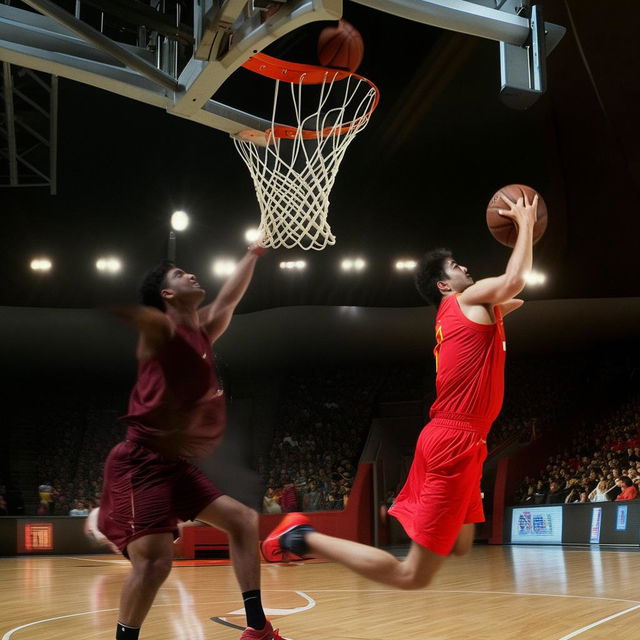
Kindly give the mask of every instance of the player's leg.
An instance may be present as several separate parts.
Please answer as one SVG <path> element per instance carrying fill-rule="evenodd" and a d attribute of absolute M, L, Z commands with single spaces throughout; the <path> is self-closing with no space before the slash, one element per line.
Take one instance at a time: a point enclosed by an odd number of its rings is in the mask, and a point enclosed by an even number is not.
<path fill-rule="evenodd" d="M 371 580 L 401 589 L 417 589 L 427 586 L 442 565 L 446 557 L 435 553 L 413 541 L 408 554 L 404 559 L 399 559 L 380 549 L 355 542 L 329 536 L 313 531 L 304 537 L 310 551 L 341 564 L 362 576 Z"/>
<path fill-rule="evenodd" d="M 469 490 L 467 500 L 467 509 L 462 527 L 451 552 L 452 555 L 461 556 L 469 552 L 473 544 L 475 533 L 475 523 L 484 522 L 485 520 L 482 499 L 481 483 L 482 477 L 482 467 L 486 454 L 486 445 L 483 440 L 475 465 L 472 465 L 469 470 L 468 483 Z"/>
<path fill-rule="evenodd" d="M 475 524 L 471 523 L 468 523 L 463 525 L 457 538 L 451 553 L 451 555 L 461 556 L 467 554 L 470 550 L 473 544 L 475 533 Z"/>
<path fill-rule="evenodd" d="M 202 510 L 196 518 L 226 532 L 229 538 L 230 555 L 237 580 L 242 591 L 260 589 L 260 564 L 258 548 L 258 513 L 229 496 L 222 495 Z"/>
<path fill-rule="evenodd" d="M 144 536 L 133 541 L 127 545 L 127 552 L 132 565 L 131 570 L 122 587 L 118 620 L 118 633 L 117 638 L 137 637 L 119 629 L 122 625 L 130 629 L 139 629 L 147 614 L 160 587 L 170 573 L 173 555 L 173 535 L 169 533 L 158 533 Z"/>
<path fill-rule="evenodd" d="M 226 532 L 229 538 L 230 556 L 238 584 L 242 593 L 247 622 L 247 627 L 241 636 L 241 640 L 282 640 L 266 618 L 262 606 L 260 588 L 260 562 L 258 546 L 258 513 L 228 496 L 221 495 L 200 512 L 196 519 L 212 525 Z"/>

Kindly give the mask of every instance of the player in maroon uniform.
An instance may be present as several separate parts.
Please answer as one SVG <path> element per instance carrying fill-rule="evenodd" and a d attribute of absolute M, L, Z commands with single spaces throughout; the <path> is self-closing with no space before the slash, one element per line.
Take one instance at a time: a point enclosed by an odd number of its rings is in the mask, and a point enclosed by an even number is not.
<path fill-rule="evenodd" d="M 302 514 L 289 514 L 262 544 L 263 553 L 268 560 L 275 561 L 290 553 L 300 556 L 311 552 L 340 563 L 367 578 L 402 589 L 426 587 L 449 554 L 463 555 L 471 548 L 474 534 L 474 523 L 483 521 L 480 487 L 482 465 L 486 455 L 486 437 L 502 406 L 505 353 L 506 347 L 502 317 L 524 303 L 514 298 L 525 286 L 525 277 L 532 267 L 532 232 L 536 220 L 537 196 L 532 203 L 522 198 L 515 204 L 505 198 L 505 208 L 500 214 L 513 220 L 518 228 L 518 237 L 504 274 L 474 283 L 466 268 L 456 262 L 449 251 L 438 250 L 426 255 L 416 276 L 417 287 L 422 296 L 437 307 L 436 334 L 437 397 L 430 411 L 431 420 L 423 429 L 418 440 L 414 459 L 407 481 L 389 512 L 400 521 L 412 541 L 408 555 L 401 560 L 382 550 L 322 534 L 314 530 Z"/>
<path fill-rule="evenodd" d="M 212 452 L 220 442 L 226 423 L 224 392 L 219 383 L 212 357 L 211 344 L 226 330 L 235 309 L 250 283 L 260 248 L 252 246 L 211 305 L 199 308 L 206 294 L 195 277 L 169 262 L 163 263 L 147 275 L 141 289 L 143 306 L 119 311 L 140 330 L 137 349 L 138 377 L 130 397 L 128 413 L 123 419 L 127 425 L 126 440 L 113 448 L 105 464 L 104 485 L 97 527 L 130 560 L 132 568 L 122 588 L 116 635 L 117 640 L 135 640 L 159 588 L 170 572 L 178 521 L 199 520 L 223 530 L 228 534 L 233 567 L 244 599 L 248 627 L 241 636 L 241 640 L 283 640 L 266 619 L 261 605 L 257 513 L 230 497 L 222 494 L 191 461 Z"/>

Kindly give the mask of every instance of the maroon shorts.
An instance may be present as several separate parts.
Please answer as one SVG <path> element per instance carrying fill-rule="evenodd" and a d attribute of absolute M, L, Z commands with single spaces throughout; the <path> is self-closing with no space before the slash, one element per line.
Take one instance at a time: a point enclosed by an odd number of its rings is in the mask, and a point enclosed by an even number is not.
<path fill-rule="evenodd" d="M 138 538 L 150 534 L 169 532 L 178 537 L 178 521 L 192 520 L 208 505 L 223 494 L 196 466 L 183 459 L 167 458 L 139 444 L 127 440 L 116 445 L 111 451 L 105 463 L 103 488 L 98 523 L 98 529 L 128 557 L 126 548 L 129 543 Z"/>
<path fill-rule="evenodd" d="M 398 519 L 410 538 L 419 544 L 440 555 L 449 555 L 464 523 L 484 522 L 480 485 L 483 463 L 487 455 L 486 436 L 488 429 L 485 425 L 479 428 L 466 423 L 436 418 L 424 427 L 419 437 L 413 462 L 406 482 L 389 512 Z"/>

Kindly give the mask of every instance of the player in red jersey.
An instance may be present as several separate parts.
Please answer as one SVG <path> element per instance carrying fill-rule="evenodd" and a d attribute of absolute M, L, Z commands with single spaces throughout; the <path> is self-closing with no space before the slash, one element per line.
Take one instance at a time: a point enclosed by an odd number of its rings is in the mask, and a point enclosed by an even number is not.
<path fill-rule="evenodd" d="M 515 204 L 505 198 L 505 209 L 500 213 L 513 220 L 518 228 L 518 237 L 504 274 L 474 283 L 466 267 L 462 266 L 444 249 L 425 255 L 416 277 L 417 288 L 423 297 L 438 308 L 436 319 L 436 399 L 430 411 L 431 420 L 423 429 L 418 439 L 414 460 L 407 480 L 390 511 L 401 523 L 412 541 L 407 557 L 399 559 L 380 549 L 322 534 L 314 530 L 302 514 L 289 514 L 262 544 L 263 553 L 268 560 L 277 561 L 289 553 L 301 556 L 311 552 L 342 564 L 364 577 L 402 589 L 426 587 L 449 554 L 462 555 L 469 551 L 474 538 L 474 523 L 484 521 L 480 489 L 482 465 L 486 455 L 486 437 L 502 406 L 505 353 L 506 347 L 502 317 L 522 305 L 523 301 L 514 298 L 525 286 L 525 277 L 532 267 L 532 233 L 536 219 L 537 195 L 532 203 L 522 198 Z"/>
<path fill-rule="evenodd" d="M 121 315 L 135 325 L 140 333 L 137 349 L 138 377 L 130 397 L 128 413 L 123 419 L 127 427 L 126 440 L 115 446 L 107 458 L 97 529 L 122 551 L 133 566 L 122 588 L 116 635 L 116 640 L 135 640 L 158 590 L 170 572 L 178 521 L 198 520 L 222 529 L 228 534 L 233 568 L 243 596 L 248 624 L 240 640 L 283 640 L 266 619 L 261 605 L 257 513 L 230 497 L 222 494 L 191 461 L 211 453 L 220 442 L 226 425 L 225 401 L 213 361 L 211 345 L 226 329 L 251 280 L 260 248 L 251 247 L 212 303 L 199 309 L 206 293 L 193 276 L 170 262 L 164 262 L 147 275 L 141 289 L 143 306 L 121 310 Z"/>

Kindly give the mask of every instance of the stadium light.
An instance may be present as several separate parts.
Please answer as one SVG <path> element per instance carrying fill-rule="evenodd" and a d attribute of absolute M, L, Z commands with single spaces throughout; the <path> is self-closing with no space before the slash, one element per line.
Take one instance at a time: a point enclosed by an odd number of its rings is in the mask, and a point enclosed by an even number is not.
<path fill-rule="evenodd" d="M 298 260 L 294 261 L 284 261 L 280 262 L 280 269 L 285 270 L 303 271 L 306 267 L 306 261 L 302 260 Z"/>
<path fill-rule="evenodd" d="M 170 220 L 172 229 L 176 231 L 184 231 L 188 227 L 189 223 L 189 217 L 187 213 L 181 210 L 173 212 Z"/>
<path fill-rule="evenodd" d="M 102 273 L 111 274 L 115 274 L 121 271 L 122 265 L 121 261 L 118 258 L 111 256 L 107 257 L 102 257 L 97 260 L 95 264 L 98 271 Z"/>
<path fill-rule="evenodd" d="M 417 261 L 410 259 L 402 259 L 404 260 L 399 260 L 395 262 L 395 267 L 397 271 L 414 271 L 417 266 Z"/>
<path fill-rule="evenodd" d="M 231 275 L 236 271 L 237 265 L 234 260 L 225 258 L 221 258 L 214 261 L 212 265 L 212 271 L 214 276 L 222 278 L 223 277 L 227 277 Z"/>
<path fill-rule="evenodd" d="M 35 258 L 31 260 L 30 267 L 33 271 L 44 272 L 49 272 L 52 267 L 52 262 L 47 258 L 42 257 L 40 258 Z"/>
<path fill-rule="evenodd" d="M 355 258 L 346 258 L 342 260 L 341 265 L 341 269 L 344 271 L 362 271 L 366 266 L 366 261 L 359 257 Z"/>
<path fill-rule="evenodd" d="M 532 271 L 527 274 L 525 278 L 526 284 L 529 286 L 538 286 L 544 284 L 546 281 L 546 275 L 540 272 Z"/>
<path fill-rule="evenodd" d="M 244 237 L 246 241 L 250 243 L 256 242 L 260 238 L 261 232 L 256 228 L 250 228 L 245 231 Z"/>

